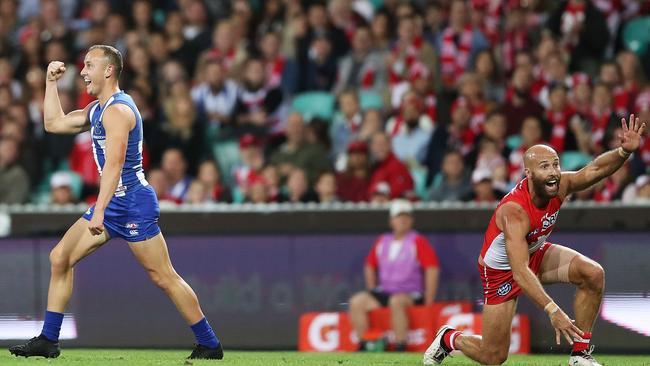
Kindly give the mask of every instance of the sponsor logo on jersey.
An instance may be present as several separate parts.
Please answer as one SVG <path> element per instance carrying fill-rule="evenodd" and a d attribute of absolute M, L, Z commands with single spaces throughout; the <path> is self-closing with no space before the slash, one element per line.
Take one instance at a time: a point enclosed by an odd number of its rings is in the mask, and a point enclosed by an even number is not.
<path fill-rule="evenodd" d="M 505 296 L 512 290 L 512 286 L 511 283 L 508 282 L 508 283 L 502 285 L 498 288 L 496 292 L 498 296 Z"/>
<path fill-rule="evenodd" d="M 559 211 L 556 211 L 556 212 L 549 216 L 546 212 L 543 218 L 542 216 L 542 231 L 547 229 L 555 224 Z"/>
<path fill-rule="evenodd" d="M 134 222 L 130 222 L 126 224 L 126 228 L 129 229 L 134 229 L 138 228 L 138 224 Z"/>
<path fill-rule="evenodd" d="M 134 235 L 138 235 L 139 231 L 138 233 L 138 230 L 130 230 L 129 233 L 129 235 L 134 236 Z"/>

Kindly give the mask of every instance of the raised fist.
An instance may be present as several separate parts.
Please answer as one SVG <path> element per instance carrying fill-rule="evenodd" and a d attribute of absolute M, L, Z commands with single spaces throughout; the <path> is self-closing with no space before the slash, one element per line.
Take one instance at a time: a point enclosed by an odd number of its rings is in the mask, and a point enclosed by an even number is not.
<path fill-rule="evenodd" d="M 48 81 L 56 81 L 62 76 L 66 69 L 65 70 L 65 65 L 63 62 L 57 61 L 53 61 L 49 63 L 46 76 Z"/>

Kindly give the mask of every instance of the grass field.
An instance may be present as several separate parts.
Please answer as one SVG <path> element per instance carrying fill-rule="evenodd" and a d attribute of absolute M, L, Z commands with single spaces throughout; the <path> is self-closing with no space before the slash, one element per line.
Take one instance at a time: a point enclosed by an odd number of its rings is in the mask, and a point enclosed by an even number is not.
<path fill-rule="evenodd" d="M 289 352 L 244 352 L 236 351 L 226 352 L 225 359 L 219 362 L 211 361 L 189 361 L 184 359 L 190 352 L 174 350 L 84 350 L 65 350 L 59 358 L 49 360 L 41 358 L 15 358 L 6 351 L 0 354 L 0 366 L 11 365 L 29 366 L 33 365 L 48 366 L 68 365 L 81 366 L 126 365 L 140 366 L 155 365 L 206 365 L 211 364 L 241 366 L 331 366 L 421 365 L 421 355 L 417 353 L 332 353 L 324 354 Z M 533 356 L 512 356 L 505 365 L 542 366 L 560 366 L 567 365 L 568 357 L 557 355 L 537 355 Z M 606 366 L 624 365 L 629 366 L 650 366 L 650 356 L 597 355 L 599 362 Z M 476 365 L 460 356 L 445 360 L 444 365 Z"/>

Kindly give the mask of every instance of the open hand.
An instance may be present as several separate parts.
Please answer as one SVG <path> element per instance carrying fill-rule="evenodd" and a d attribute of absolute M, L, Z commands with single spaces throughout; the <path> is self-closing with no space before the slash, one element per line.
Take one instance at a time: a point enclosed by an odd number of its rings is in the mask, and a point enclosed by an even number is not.
<path fill-rule="evenodd" d="M 642 137 L 646 127 L 646 123 L 644 121 L 642 124 L 638 117 L 631 113 L 628 123 L 623 117 L 621 120 L 622 128 L 623 132 L 619 136 L 621 140 L 621 146 L 626 152 L 631 153 L 638 149 L 640 145 Z"/>
<path fill-rule="evenodd" d="M 56 81 L 61 78 L 66 69 L 64 63 L 59 61 L 53 61 L 48 64 L 46 76 L 48 81 Z"/>
<path fill-rule="evenodd" d="M 551 323 L 555 330 L 556 336 L 556 343 L 560 346 L 561 337 L 562 333 L 569 344 L 573 345 L 573 338 L 582 337 L 583 333 L 565 313 L 560 309 L 559 309 L 550 315 L 550 319 Z"/>

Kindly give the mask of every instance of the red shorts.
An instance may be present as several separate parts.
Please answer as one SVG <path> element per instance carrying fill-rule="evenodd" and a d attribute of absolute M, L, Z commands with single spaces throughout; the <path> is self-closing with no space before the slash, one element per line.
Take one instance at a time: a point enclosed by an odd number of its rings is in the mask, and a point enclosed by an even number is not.
<path fill-rule="evenodd" d="M 478 268 L 484 289 L 484 303 L 491 305 L 501 304 L 517 297 L 521 291 L 520 288 L 513 278 L 513 274 L 511 270 L 501 270 L 495 269 L 478 264 Z M 545 253 L 551 247 L 552 243 L 546 242 L 529 257 L 529 268 L 537 275 Z"/>

